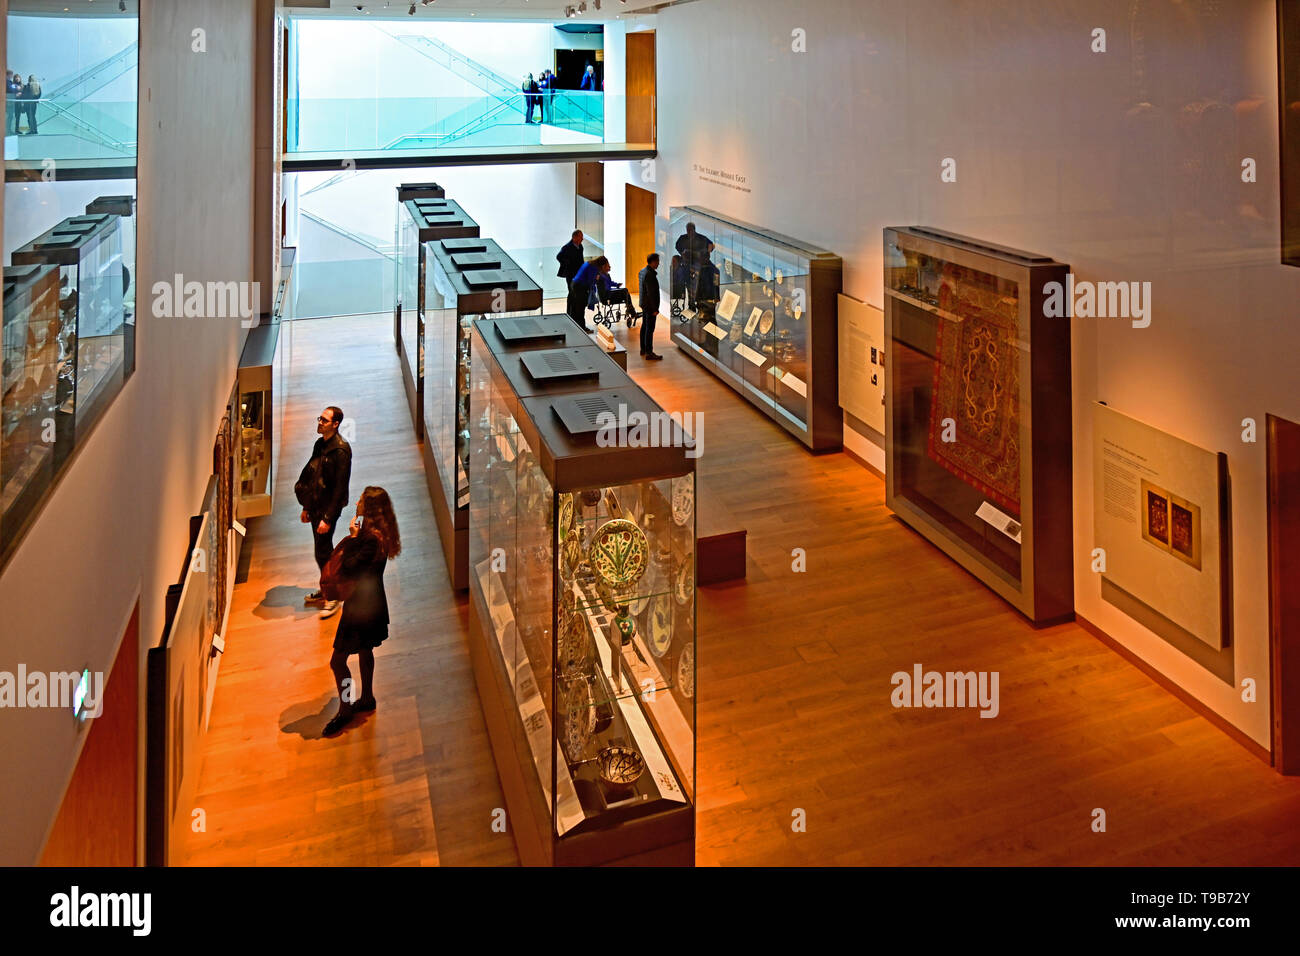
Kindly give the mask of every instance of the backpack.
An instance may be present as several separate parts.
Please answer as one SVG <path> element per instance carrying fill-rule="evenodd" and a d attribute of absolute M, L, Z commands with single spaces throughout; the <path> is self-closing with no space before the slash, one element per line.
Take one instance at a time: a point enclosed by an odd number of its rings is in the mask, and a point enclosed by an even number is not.
<path fill-rule="evenodd" d="M 320 499 L 321 494 L 324 490 L 321 472 L 322 458 L 313 457 L 304 467 L 294 487 L 295 497 L 304 510 L 311 512 Z"/>

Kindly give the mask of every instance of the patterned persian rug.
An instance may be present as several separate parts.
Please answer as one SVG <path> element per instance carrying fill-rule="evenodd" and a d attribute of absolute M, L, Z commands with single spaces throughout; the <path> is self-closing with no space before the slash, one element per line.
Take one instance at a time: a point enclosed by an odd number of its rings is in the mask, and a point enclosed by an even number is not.
<path fill-rule="evenodd" d="M 928 454 L 932 459 L 1020 519 L 1019 353 L 1015 308 L 982 308 L 966 300 L 956 306 L 963 319 L 941 318 L 937 332 L 933 393 L 930 416 Z M 955 421 L 955 442 L 942 442 L 943 422 L 949 417 Z"/>

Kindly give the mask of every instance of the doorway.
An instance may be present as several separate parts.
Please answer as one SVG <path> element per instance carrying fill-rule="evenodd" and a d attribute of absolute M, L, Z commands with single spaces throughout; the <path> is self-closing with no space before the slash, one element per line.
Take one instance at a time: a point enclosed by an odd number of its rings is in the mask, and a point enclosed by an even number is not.
<path fill-rule="evenodd" d="M 635 295 L 639 290 L 638 274 L 646 263 L 646 257 L 655 250 L 655 228 L 656 194 L 631 184 L 625 184 L 625 238 L 627 287 Z"/>
<path fill-rule="evenodd" d="M 626 34 L 626 141 L 630 143 L 654 143 L 656 136 L 656 111 L 655 104 L 656 82 L 656 35 L 654 31 L 646 31 Z"/>
<path fill-rule="evenodd" d="M 1269 414 L 1266 419 L 1267 445 L 1267 485 L 1271 686 L 1272 702 L 1272 750 L 1274 766 L 1281 774 L 1300 775 L 1300 549 L 1294 545 L 1300 532 L 1300 424 Z"/>
<path fill-rule="evenodd" d="M 561 89 L 578 90 L 588 66 L 594 67 L 596 91 L 602 91 L 604 87 L 603 49 L 555 49 L 554 54 L 554 69 Z"/>

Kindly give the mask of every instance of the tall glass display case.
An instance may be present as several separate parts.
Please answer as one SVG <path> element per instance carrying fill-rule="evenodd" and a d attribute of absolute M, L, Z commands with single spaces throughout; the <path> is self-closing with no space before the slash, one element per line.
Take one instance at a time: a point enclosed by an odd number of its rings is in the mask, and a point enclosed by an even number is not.
<path fill-rule="evenodd" d="M 70 394 L 59 408 L 65 413 L 57 419 L 61 429 L 60 442 L 75 443 L 75 430 L 88 426 L 100 414 L 121 387 L 128 372 L 125 361 L 126 329 L 123 262 L 118 216 L 106 214 L 70 217 L 12 253 L 13 265 L 51 265 L 58 268 L 62 325 L 70 360 L 63 373 L 70 384 Z"/>
<path fill-rule="evenodd" d="M 884 230 L 886 353 L 886 505 L 1039 626 L 1068 619 L 1073 616 L 1070 320 L 1043 315 L 1050 282 L 1064 288 L 1069 267 L 1044 257 L 932 229 L 901 226 Z"/>
<path fill-rule="evenodd" d="M 438 183 L 404 183 L 397 187 L 397 205 L 394 223 L 394 251 L 395 288 L 394 314 L 394 343 L 400 355 L 402 348 L 401 336 L 403 307 L 414 308 L 418 277 L 418 241 L 408 241 L 407 234 L 414 224 L 407 224 L 408 215 L 405 205 L 407 201 L 417 199 L 445 199 L 445 190 Z"/>
<path fill-rule="evenodd" d="M 842 415 L 838 401 L 838 297 L 842 281 L 841 257 L 778 233 L 732 219 L 701 207 L 674 207 L 660 224 L 661 285 L 671 291 L 674 342 L 683 353 L 698 361 L 815 452 L 838 451 L 842 444 Z"/>
<path fill-rule="evenodd" d="M 136 221 L 134 216 L 136 203 L 135 197 L 130 195 L 99 196 L 85 207 L 86 216 L 94 216 L 106 214 L 117 216 L 120 247 L 122 251 L 125 331 L 124 336 L 124 360 L 127 377 L 133 372 L 135 365 L 136 263 Z"/>
<path fill-rule="evenodd" d="M 530 319 L 476 322 L 471 359 L 476 412 L 471 425 L 471 647 L 479 688 L 521 858 L 527 864 L 586 865 L 612 862 L 694 864 L 695 745 L 695 462 L 686 456 L 679 427 L 672 430 L 676 442 L 652 446 L 600 429 L 602 410 L 627 422 L 663 413 L 600 348 L 553 349 L 507 340 L 497 329 Z"/>
<path fill-rule="evenodd" d="M 75 326 L 64 322 L 59 300 L 59 270 L 53 266 L 26 266 L 7 267 L 3 272 L 3 330 L 2 375 L 0 379 L 0 555 L 7 555 L 19 531 L 53 483 L 57 464 L 67 456 L 67 442 L 60 442 L 58 420 L 67 414 L 61 408 L 74 395 L 72 350 L 75 346 Z"/>
<path fill-rule="evenodd" d="M 430 491 L 454 589 L 468 588 L 467 538 L 469 493 L 468 472 L 470 417 L 473 411 L 470 390 L 471 321 L 484 315 L 507 316 L 540 312 L 543 290 L 492 239 L 450 238 L 424 243 L 420 286 L 425 362 L 422 396 L 423 448 Z"/>
<path fill-rule="evenodd" d="M 478 237 L 480 228 L 455 201 L 431 195 L 418 195 L 412 198 L 400 199 L 403 193 L 399 187 L 399 205 L 397 217 L 397 302 L 395 308 L 395 340 L 402 362 L 403 383 L 406 391 L 417 438 L 424 437 L 423 400 L 424 378 L 424 325 L 422 312 L 425 292 L 424 284 L 426 269 L 424 257 L 427 242 L 445 239 Z M 432 183 L 412 190 L 418 193 L 442 191 Z"/>

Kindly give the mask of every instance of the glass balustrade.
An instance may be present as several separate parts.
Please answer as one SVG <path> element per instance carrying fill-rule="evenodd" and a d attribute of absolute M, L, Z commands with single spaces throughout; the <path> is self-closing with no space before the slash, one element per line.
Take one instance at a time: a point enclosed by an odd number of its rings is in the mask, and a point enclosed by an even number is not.
<path fill-rule="evenodd" d="M 473 96 L 402 97 L 377 99 L 292 97 L 287 103 L 287 144 L 289 153 L 334 152 L 349 150 L 419 150 L 540 145 L 605 141 L 605 115 L 611 111 L 622 114 L 632 101 L 633 110 L 648 104 L 653 109 L 652 97 L 632 97 L 585 91 L 558 90 L 551 94 L 542 94 L 530 105 L 527 96 L 518 90 L 507 93 L 486 92 Z"/>

